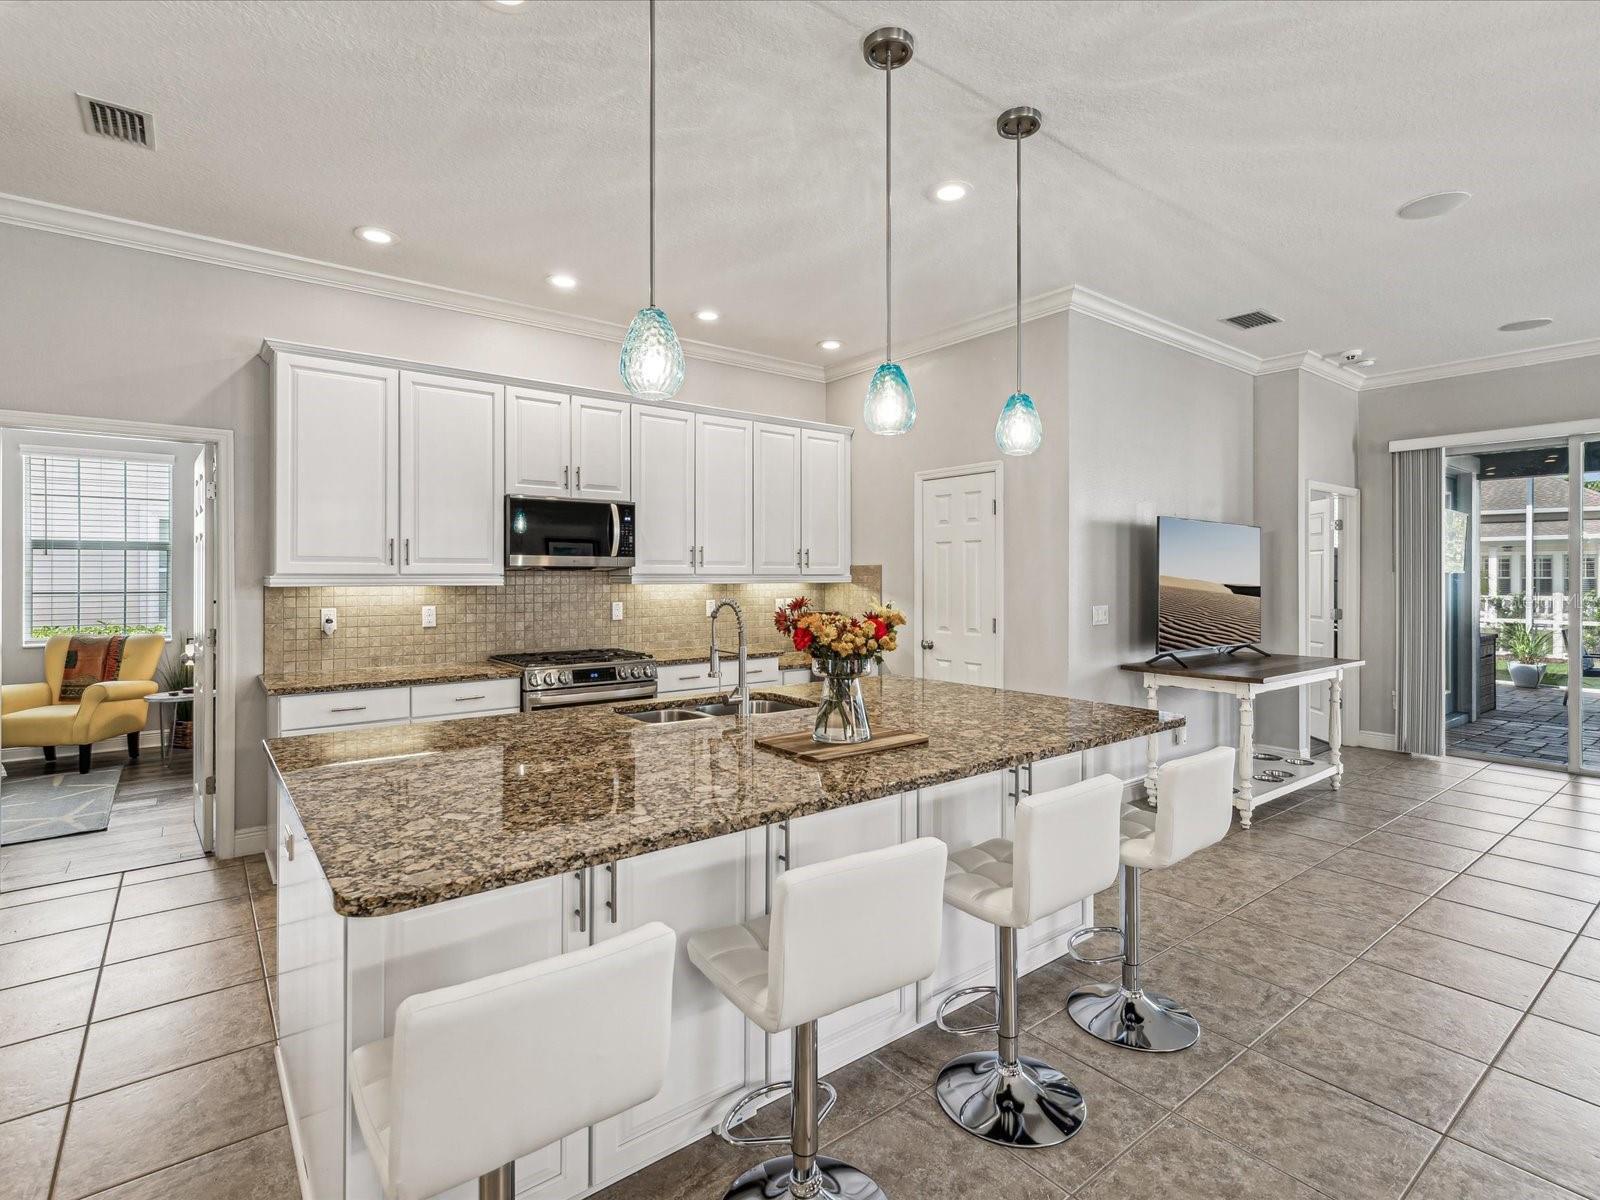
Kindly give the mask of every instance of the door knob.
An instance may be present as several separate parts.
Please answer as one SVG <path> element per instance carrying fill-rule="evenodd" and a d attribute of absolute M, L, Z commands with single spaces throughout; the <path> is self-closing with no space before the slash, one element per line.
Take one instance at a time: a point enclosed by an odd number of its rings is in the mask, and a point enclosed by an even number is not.
<path fill-rule="evenodd" d="M 932 640 L 924 639 L 920 642 L 921 649 L 930 650 L 934 649 L 934 643 Z"/>

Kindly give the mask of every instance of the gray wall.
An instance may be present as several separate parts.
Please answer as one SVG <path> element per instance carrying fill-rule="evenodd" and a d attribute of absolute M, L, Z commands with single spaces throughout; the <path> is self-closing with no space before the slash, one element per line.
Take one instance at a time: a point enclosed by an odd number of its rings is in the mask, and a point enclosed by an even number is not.
<path fill-rule="evenodd" d="M 1359 395 L 1357 467 L 1363 493 L 1363 547 L 1362 626 L 1364 667 L 1360 729 L 1391 735 L 1395 729 L 1392 695 L 1394 684 L 1394 582 L 1392 558 L 1392 477 L 1388 444 L 1391 440 L 1460 434 L 1566 421 L 1600 422 L 1600 357 L 1591 357 L 1379 389 L 1363 389 Z"/>
<path fill-rule="evenodd" d="M 271 500 L 268 434 L 267 369 L 257 356 L 263 338 L 275 338 L 616 391 L 617 344 L 462 313 L 10 226 L 0 226 L 0 364 L 0 408 L 233 429 L 235 436 L 235 643 L 241 677 L 234 696 L 237 718 L 236 827 L 244 828 L 265 823 L 265 699 L 256 680 L 262 664 L 262 581 L 268 569 Z M 815 419 L 824 415 L 823 387 L 819 384 L 692 359 L 680 397 L 685 401 Z"/>

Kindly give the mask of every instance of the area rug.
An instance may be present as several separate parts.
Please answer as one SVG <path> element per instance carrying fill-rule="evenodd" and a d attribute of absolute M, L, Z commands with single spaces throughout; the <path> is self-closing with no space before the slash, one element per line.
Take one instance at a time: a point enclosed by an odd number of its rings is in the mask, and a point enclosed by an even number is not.
<path fill-rule="evenodd" d="M 0 780 L 0 845 L 12 845 L 106 830 L 110 822 L 112 808 L 123 767 L 98 768 L 85 774 L 75 773 Z"/>

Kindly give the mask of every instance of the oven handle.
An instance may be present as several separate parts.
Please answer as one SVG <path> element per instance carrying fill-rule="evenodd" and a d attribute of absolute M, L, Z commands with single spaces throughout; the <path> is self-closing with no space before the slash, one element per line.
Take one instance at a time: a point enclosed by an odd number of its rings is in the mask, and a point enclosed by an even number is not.
<path fill-rule="evenodd" d="M 636 683 L 614 688 L 595 688 L 569 692 L 560 696 L 545 696 L 525 690 L 523 696 L 525 710 L 613 700 L 649 700 L 655 698 L 657 692 L 655 687 L 646 688 Z"/>

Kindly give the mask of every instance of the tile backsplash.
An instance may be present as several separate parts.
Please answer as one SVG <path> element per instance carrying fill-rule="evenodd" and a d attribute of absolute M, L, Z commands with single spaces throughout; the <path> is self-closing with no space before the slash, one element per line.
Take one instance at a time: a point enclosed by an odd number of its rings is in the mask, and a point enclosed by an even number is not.
<path fill-rule="evenodd" d="M 710 643 L 705 601 L 732 598 L 743 607 L 751 650 L 775 651 L 788 648 L 771 624 L 776 600 L 808 593 L 820 607 L 857 612 L 881 595 L 881 566 L 855 566 L 851 583 L 820 584 L 809 588 L 793 583 L 723 585 L 625 583 L 598 572 L 508 572 L 504 587 L 319 587 L 266 589 L 264 614 L 265 672 L 270 675 L 303 675 L 381 663 L 418 666 L 478 661 L 493 653 L 563 648 L 619 647 L 661 653 L 703 649 Z M 732 615 L 725 612 L 718 620 L 719 642 L 730 649 L 737 641 Z M 321 634 L 319 609 L 338 609 L 338 629 L 331 637 Z M 421 608 L 435 606 L 437 627 L 421 627 Z M 611 621 L 611 604 L 623 604 L 623 619 Z"/>

